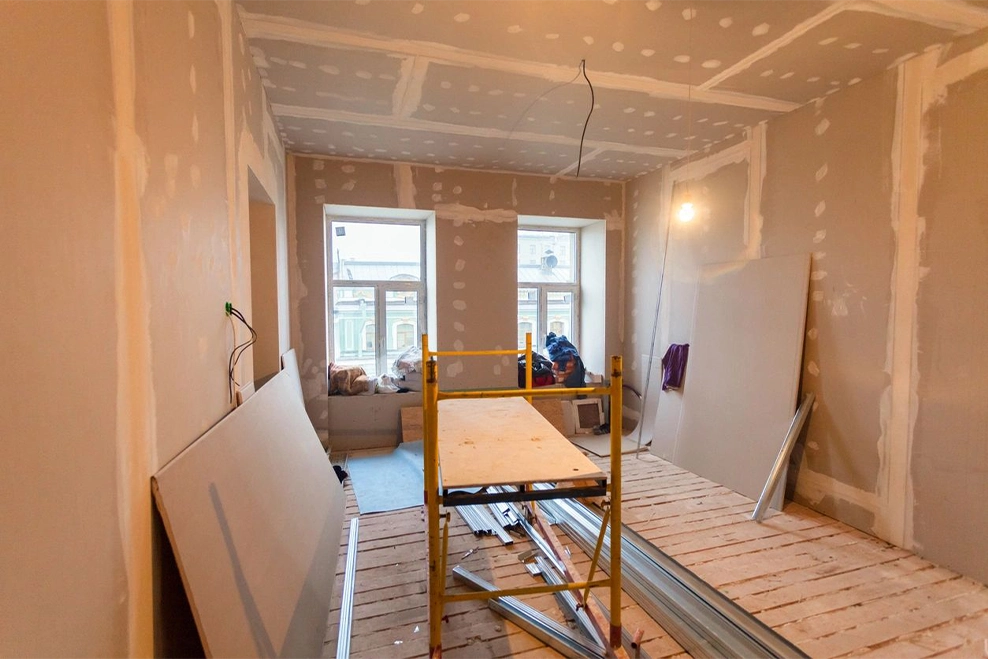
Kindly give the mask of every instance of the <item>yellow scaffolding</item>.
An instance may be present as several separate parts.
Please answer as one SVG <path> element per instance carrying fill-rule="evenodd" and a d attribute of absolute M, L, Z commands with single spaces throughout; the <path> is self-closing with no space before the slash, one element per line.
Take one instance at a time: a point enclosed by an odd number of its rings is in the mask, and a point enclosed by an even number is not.
<path fill-rule="evenodd" d="M 621 654 L 621 510 L 622 360 L 621 356 L 612 356 L 609 386 L 570 388 L 548 388 L 536 389 L 532 387 L 532 336 L 526 333 L 525 348 L 510 350 L 469 351 L 429 351 L 428 335 L 422 334 L 423 362 L 426 376 L 423 393 L 424 461 L 425 504 L 427 509 L 429 576 L 428 580 L 430 659 L 440 659 L 442 652 L 442 622 L 445 603 L 450 602 L 513 595 L 549 593 L 565 590 L 589 592 L 589 587 L 606 586 L 610 588 L 610 616 L 609 641 L 611 654 Z M 611 473 L 597 488 L 575 487 L 557 487 L 552 490 L 526 490 L 519 487 L 519 500 L 533 501 L 538 499 L 559 498 L 603 494 L 609 495 L 610 539 L 611 568 L 609 577 L 593 580 L 608 519 L 604 517 L 597 548 L 586 580 L 580 582 L 448 595 L 445 591 L 449 514 L 442 515 L 446 523 L 440 528 L 440 506 L 463 505 L 478 502 L 478 495 L 453 501 L 441 487 L 439 463 L 439 401 L 446 399 L 469 399 L 523 397 L 530 402 L 535 397 L 575 395 L 610 395 Z M 517 355 L 522 353 L 526 356 L 525 389 L 446 391 L 439 390 L 436 358 L 450 356 L 498 356 Z"/>

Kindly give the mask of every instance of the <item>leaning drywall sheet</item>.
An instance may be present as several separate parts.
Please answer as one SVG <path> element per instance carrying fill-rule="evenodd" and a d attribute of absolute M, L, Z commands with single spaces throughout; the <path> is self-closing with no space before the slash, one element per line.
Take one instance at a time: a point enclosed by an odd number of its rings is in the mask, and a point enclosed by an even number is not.
<path fill-rule="evenodd" d="M 344 509 L 344 494 L 302 405 L 290 374 L 284 371 L 162 469 L 152 478 L 152 487 L 170 539 L 206 652 L 210 656 L 320 656 L 335 573 Z"/>
<path fill-rule="evenodd" d="M 794 414 L 799 384 L 810 265 L 809 254 L 704 266 L 698 284 L 688 369 L 683 398 L 683 417 L 676 443 L 674 463 L 699 475 L 722 484 L 754 500 L 759 496 Z M 773 504 L 781 504 L 781 489 Z"/>

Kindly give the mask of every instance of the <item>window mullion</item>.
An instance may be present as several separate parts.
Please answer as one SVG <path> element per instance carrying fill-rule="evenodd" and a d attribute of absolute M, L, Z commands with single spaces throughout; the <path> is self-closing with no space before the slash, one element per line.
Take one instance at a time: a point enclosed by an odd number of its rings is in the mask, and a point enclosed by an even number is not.
<path fill-rule="evenodd" d="M 375 343 L 375 362 L 377 365 L 377 372 L 373 376 L 386 372 L 387 350 L 387 329 L 386 325 L 387 311 L 386 307 L 387 303 L 387 289 L 385 284 L 375 284 L 375 298 L 376 302 L 375 311 L 375 320 L 376 324 L 375 329 L 376 338 Z"/>
<path fill-rule="evenodd" d="M 538 285 L 538 314 L 536 344 L 540 350 L 545 347 L 544 342 L 548 332 L 548 292 L 545 285 Z"/>

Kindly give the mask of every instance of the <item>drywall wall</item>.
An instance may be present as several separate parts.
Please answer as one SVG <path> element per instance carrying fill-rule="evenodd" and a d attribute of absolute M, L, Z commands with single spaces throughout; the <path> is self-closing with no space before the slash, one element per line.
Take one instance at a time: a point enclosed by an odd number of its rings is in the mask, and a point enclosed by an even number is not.
<path fill-rule="evenodd" d="M 680 418 L 682 391 L 660 391 L 661 359 L 670 343 L 690 343 L 697 278 L 702 265 L 739 260 L 745 255 L 746 221 L 745 199 L 748 187 L 747 150 L 735 147 L 738 157 L 687 169 L 685 165 L 674 172 L 656 173 L 629 183 L 628 190 L 631 214 L 629 288 L 633 293 L 627 304 L 627 324 L 632 327 L 626 350 L 630 384 L 643 393 L 648 379 L 647 405 L 649 412 L 643 425 L 642 438 L 646 442 L 654 431 L 652 451 L 661 457 L 671 458 Z M 693 222 L 683 223 L 674 218 L 669 225 L 669 213 L 660 211 L 664 203 L 674 210 L 688 197 L 699 211 Z M 663 260 L 665 264 L 661 295 L 662 304 L 655 329 L 655 344 L 650 348 Z M 650 351 L 652 355 L 652 377 L 645 378 Z"/>
<path fill-rule="evenodd" d="M 436 335 L 429 337 L 434 349 L 442 351 L 513 349 L 517 340 L 517 270 L 514 266 L 517 258 L 517 215 L 513 212 L 498 211 L 486 212 L 455 204 L 441 204 L 436 206 Z M 440 387 L 447 389 L 501 388 L 517 386 L 517 357 L 501 356 L 445 356 L 438 360 Z"/>
<path fill-rule="evenodd" d="M 748 168 L 748 186 L 711 186 L 712 201 L 747 207 L 744 243 L 748 258 L 811 252 L 813 260 L 802 379 L 803 392 L 814 391 L 818 397 L 795 459 L 796 498 L 814 508 L 980 580 L 988 580 L 988 565 L 977 539 L 988 526 L 988 516 L 974 503 L 984 498 L 986 462 L 979 431 L 986 421 L 986 383 L 981 344 L 988 323 L 979 301 L 986 293 L 977 276 L 987 255 L 981 175 L 988 166 L 988 135 L 980 120 L 987 112 L 988 33 L 984 31 L 822 98 L 756 129 L 749 137 L 749 153 L 739 166 Z M 667 220 L 674 209 L 683 162 L 627 183 L 629 227 L 626 252 L 628 353 L 640 357 L 629 373 L 631 383 L 644 383 L 641 360 L 646 358 Z M 663 331 L 677 337 L 673 285 L 666 284 L 655 352 L 664 349 Z M 654 450 L 662 454 L 662 428 L 679 418 L 660 395 Z M 672 223 L 667 278 L 676 277 L 676 256 L 685 240 Z M 717 157 L 700 154 L 691 167 L 707 168 Z"/>
<path fill-rule="evenodd" d="M 988 583 L 988 559 L 980 541 L 988 532 L 988 512 L 982 504 L 988 496 L 988 453 L 985 449 L 985 428 L 988 424 L 988 350 L 984 347 L 988 326 L 988 282 L 983 274 L 988 255 L 988 195 L 984 182 L 988 161 L 988 70 L 982 70 L 945 87 L 944 94 L 926 114 L 923 128 L 928 146 L 925 156 L 925 176 L 919 199 L 918 217 L 925 218 L 920 265 L 923 271 L 917 303 L 917 340 L 918 396 L 912 452 L 912 475 L 915 500 L 914 537 L 917 548 L 931 559 Z"/>
<path fill-rule="evenodd" d="M 896 111 L 897 76 L 894 70 L 806 106 L 768 124 L 766 174 L 762 195 L 763 249 L 768 257 L 809 251 L 813 256 L 804 358 L 803 392 L 814 391 L 817 400 L 805 437 L 804 468 L 865 492 L 876 491 L 880 458 L 877 446 L 882 433 L 880 410 L 883 392 L 890 382 L 885 366 L 895 236 L 892 227 L 892 151 Z M 797 484 L 798 499 L 809 502 L 825 513 L 835 515 L 837 502 L 829 493 L 805 490 Z M 864 500 L 854 525 L 872 530 L 875 511 L 870 501 Z"/>
<path fill-rule="evenodd" d="M 0 554 L 2 572 L 0 654 L 15 656 L 149 656 L 169 645 L 162 635 L 169 613 L 161 549 L 153 538 L 149 476 L 228 412 L 226 362 L 234 340 L 222 306 L 227 300 L 250 312 L 247 166 L 252 169 L 276 206 L 281 235 L 285 235 L 283 152 L 231 2 L 119 2 L 6 3 L 0 17 L 5 65 L 0 75 L 5 92 L 0 131 L 4 236 L 9 258 L 3 259 L 3 343 L 13 355 L 0 418 L 7 472 L 0 501 L 5 533 Z M 287 241 L 282 237 L 278 284 L 287 288 Z M 287 347 L 287 293 L 278 325 Z M 251 379 L 249 353 L 237 377 Z"/>
<path fill-rule="evenodd" d="M 516 332 L 516 214 L 537 215 L 607 220 L 607 290 L 608 317 L 604 344 L 613 355 L 621 352 L 619 310 L 621 271 L 623 184 L 522 175 L 290 155 L 288 164 L 293 211 L 290 221 L 297 270 L 292 275 L 293 344 L 297 347 L 307 410 L 317 428 L 333 428 L 326 399 L 327 383 L 324 205 L 333 204 L 416 209 L 435 211 L 437 321 L 433 348 L 452 349 L 457 347 L 482 349 L 514 347 Z M 513 383 L 516 377 L 513 363 L 480 359 L 475 376 L 464 370 L 456 387 Z M 449 382 L 451 373 L 443 371 L 444 382 Z M 472 357 L 463 367 L 475 365 Z"/>
<path fill-rule="evenodd" d="M 0 432 L 5 476 L 0 481 L 0 515 L 4 527 L 0 558 L 3 586 L 0 590 L 0 656 L 110 655 L 127 655 L 126 572 L 116 489 L 117 458 L 116 342 L 113 123 L 107 108 L 113 97 L 108 10 L 103 3 L 72 3 L 57 11 L 36 3 L 6 3 L 0 15 L 0 54 L 6 64 L 0 68 L 0 80 L 7 102 L 0 104 L 0 199 L 4 257 L 0 261 L 0 297 L 5 311 L 0 317 L 0 344 L 4 345 L 6 373 L 0 384 Z M 47 38 L 37 39 L 42 24 Z"/>

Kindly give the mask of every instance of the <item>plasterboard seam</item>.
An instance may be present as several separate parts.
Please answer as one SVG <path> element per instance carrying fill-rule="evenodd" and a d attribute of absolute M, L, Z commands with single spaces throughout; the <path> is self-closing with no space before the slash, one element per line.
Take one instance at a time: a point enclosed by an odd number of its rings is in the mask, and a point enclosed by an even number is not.
<path fill-rule="evenodd" d="M 148 483 L 157 466 L 148 302 L 141 225 L 140 200 L 147 182 L 146 157 L 136 131 L 136 60 L 135 55 L 133 1 L 108 3 L 111 68 L 114 88 L 115 151 L 114 158 L 115 197 L 115 286 L 117 341 L 116 421 L 115 428 L 117 505 L 126 583 L 127 646 L 129 656 L 150 656 L 153 652 L 153 593 L 151 555 L 151 498 Z"/>
<path fill-rule="evenodd" d="M 345 111 L 273 104 L 273 110 L 278 116 L 347 123 L 363 126 L 372 126 L 416 131 L 435 132 L 471 137 L 565 145 L 577 147 L 580 143 L 579 139 L 562 135 L 531 133 L 518 131 L 512 132 L 490 128 L 480 128 L 469 126 L 387 115 L 369 115 Z M 584 140 L 584 146 L 592 148 L 604 148 L 608 150 L 667 158 L 678 158 L 686 155 L 686 151 L 661 147 L 638 147 L 621 143 Z"/>
<path fill-rule="evenodd" d="M 907 528 L 911 526 L 912 507 L 910 466 L 913 422 L 918 381 L 915 365 L 918 345 L 916 341 L 917 301 L 920 272 L 920 240 L 922 225 L 918 207 L 922 164 L 920 146 L 924 108 L 923 79 L 934 69 L 936 53 L 929 53 L 899 67 L 894 140 L 892 153 L 893 193 L 891 201 L 896 250 L 892 274 L 885 369 L 891 381 L 883 397 L 880 411 L 883 434 L 879 441 L 879 461 L 878 494 L 884 509 L 876 532 L 894 544 L 909 548 L 913 543 Z"/>
<path fill-rule="evenodd" d="M 748 139 L 712 155 L 690 161 L 688 164 L 682 161 L 669 167 L 669 183 L 675 183 L 687 180 L 697 180 L 705 177 L 725 166 L 742 162 L 749 160 L 751 146 Z"/>
<path fill-rule="evenodd" d="M 831 497 L 836 501 L 843 501 L 860 507 L 877 516 L 880 511 L 880 503 L 875 493 L 859 489 L 820 473 L 809 470 L 804 456 L 799 472 L 796 488 L 797 493 L 815 505 L 819 504 L 826 497 Z"/>
<path fill-rule="evenodd" d="M 415 199 L 416 189 L 414 184 L 411 166 L 406 164 L 394 164 L 394 170 L 397 190 L 398 204 L 399 208 L 405 208 L 412 209 L 416 208 Z"/>
<path fill-rule="evenodd" d="M 937 99 L 945 97 L 949 86 L 967 78 L 972 75 L 988 68 L 988 42 L 945 63 L 934 71 L 932 89 L 935 95 L 930 98 L 931 103 Z"/>
<path fill-rule="evenodd" d="M 761 212 L 761 197 L 766 169 L 766 125 L 762 123 L 752 128 L 748 136 L 749 148 L 749 160 L 748 187 L 746 193 L 744 237 L 746 248 L 746 259 L 752 259 L 761 258 L 761 244 L 763 220 Z"/>
<path fill-rule="evenodd" d="M 361 164 L 378 164 L 392 167 L 398 164 L 407 165 L 414 168 L 430 169 L 434 171 L 442 171 L 449 170 L 467 172 L 475 174 L 499 174 L 511 176 L 535 177 L 573 181 L 601 183 L 607 185 L 615 185 L 621 182 L 613 179 L 590 178 L 582 176 L 578 179 L 574 177 L 534 172 L 523 172 L 483 168 L 471 168 L 443 165 L 424 164 L 419 162 L 398 161 L 367 158 L 356 158 L 290 151 L 286 153 L 302 158 Z"/>
<path fill-rule="evenodd" d="M 586 163 L 593 160 L 598 156 L 608 150 L 602 147 L 600 148 L 596 148 L 585 155 L 579 160 L 575 161 L 571 164 L 557 173 L 557 176 L 564 176 L 573 171 L 582 163 Z"/>
<path fill-rule="evenodd" d="M 775 53 L 812 29 L 828 20 L 848 7 L 852 0 L 842 0 L 830 4 L 827 8 L 803 21 L 781 36 L 740 60 L 698 86 L 702 90 L 709 90 L 724 81 L 746 70 L 759 61 Z"/>
<path fill-rule="evenodd" d="M 933 27 L 953 31 L 957 35 L 967 34 L 988 26 L 988 12 L 962 2 L 931 2 L 927 0 L 857 0 L 847 9 L 876 13 L 886 16 L 924 23 Z"/>
<path fill-rule="evenodd" d="M 401 77 L 395 88 L 393 96 L 393 113 L 395 117 L 410 118 L 419 107 L 423 92 L 424 84 L 430 62 L 424 58 L 414 56 L 403 61 L 401 68 Z"/>

